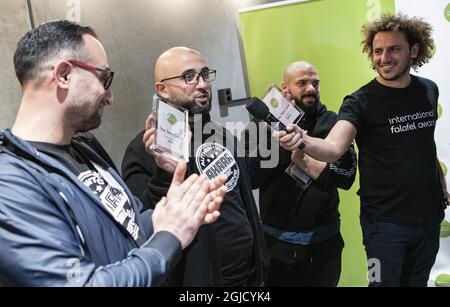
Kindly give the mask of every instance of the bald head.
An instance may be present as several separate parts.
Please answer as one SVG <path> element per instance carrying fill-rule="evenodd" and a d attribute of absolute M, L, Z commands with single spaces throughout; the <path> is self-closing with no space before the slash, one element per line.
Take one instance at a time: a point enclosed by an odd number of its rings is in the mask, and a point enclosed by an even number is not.
<path fill-rule="evenodd" d="M 193 49 L 185 47 L 174 47 L 169 49 L 162 53 L 155 63 L 155 67 L 154 74 L 155 82 L 159 82 L 164 79 L 174 76 L 179 75 L 178 71 L 180 68 L 180 64 L 185 64 L 191 62 L 193 58 L 200 59 L 204 62 L 202 55 L 197 51 Z"/>
<path fill-rule="evenodd" d="M 287 90 L 292 96 L 298 106 L 306 112 L 314 112 L 320 97 L 319 80 L 317 71 L 312 64 L 305 61 L 299 61 L 291 64 L 287 67 L 284 73 L 284 81 L 282 85 L 283 90 Z"/>
<path fill-rule="evenodd" d="M 184 47 L 174 47 L 164 52 L 157 60 L 155 64 L 155 89 L 160 96 L 171 103 L 187 109 L 190 114 L 207 114 L 211 109 L 211 82 L 208 76 L 210 71 L 206 64 L 204 59 L 198 51 Z M 190 75 L 192 79 L 187 79 Z"/>
<path fill-rule="evenodd" d="M 308 72 L 315 73 L 317 76 L 317 71 L 314 66 L 310 63 L 305 61 L 299 61 L 291 64 L 285 69 L 284 74 L 284 80 L 285 82 L 289 82 L 292 78 L 294 78 L 298 75 L 303 72 Z"/>

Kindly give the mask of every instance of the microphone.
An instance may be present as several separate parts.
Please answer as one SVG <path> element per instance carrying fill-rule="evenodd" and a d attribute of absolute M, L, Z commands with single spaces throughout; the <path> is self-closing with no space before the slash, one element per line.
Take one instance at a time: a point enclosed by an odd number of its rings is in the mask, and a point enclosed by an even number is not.
<path fill-rule="evenodd" d="M 259 121 L 263 121 L 269 124 L 270 126 L 273 122 L 277 123 L 279 129 L 282 130 L 286 130 L 286 126 L 282 123 L 272 114 L 271 113 L 268 107 L 264 102 L 259 99 L 255 97 L 254 97 L 250 99 L 246 105 L 246 107 L 249 113 Z M 302 143 L 297 147 L 301 150 L 304 149 L 305 145 L 306 144 Z"/>
<path fill-rule="evenodd" d="M 270 113 L 270 111 L 268 107 L 264 102 L 259 99 L 255 97 L 254 97 L 250 99 L 246 105 L 246 107 L 249 113 L 258 120 L 260 121 L 264 121 L 270 125 L 272 123 L 277 123 L 280 130 L 284 130 L 286 129 L 285 125 L 280 122 L 274 115 Z"/>

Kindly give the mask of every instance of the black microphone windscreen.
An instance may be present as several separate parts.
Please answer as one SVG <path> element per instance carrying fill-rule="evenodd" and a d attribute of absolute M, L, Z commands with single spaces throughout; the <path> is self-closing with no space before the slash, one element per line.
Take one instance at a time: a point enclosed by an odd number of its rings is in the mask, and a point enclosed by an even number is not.
<path fill-rule="evenodd" d="M 270 111 L 267 105 L 259 99 L 255 97 L 252 97 L 246 105 L 246 107 L 249 113 L 257 119 L 260 120 L 264 120 L 270 115 Z"/>

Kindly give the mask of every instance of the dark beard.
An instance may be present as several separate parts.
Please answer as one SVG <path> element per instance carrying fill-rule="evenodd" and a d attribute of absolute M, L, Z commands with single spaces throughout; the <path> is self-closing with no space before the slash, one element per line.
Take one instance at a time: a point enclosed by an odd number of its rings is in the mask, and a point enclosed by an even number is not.
<path fill-rule="evenodd" d="M 311 95 L 309 95 L 309 97 L 314 97 L 314 99 L 315 99 L 313 104 L 307 104 L 303 102 L 303 98 L 308 97 L 308 96 L 304 96 L 300 99 L 294 98 L 296 105 L 306 113 L 310 113 L 315 111 L 317 107 L 317 105 L 319 101 L 319 97 Z"/>
<path fill-rule="evenodd" d="M 66 118 L 69 122 L 73 123 L 72 126 L 76 133 L 81 132 L 85 132 L 96 129 L 100 126 L 101 122 L 101 116 L 97 111 L 88 118 L 84 118 L 83 110 L 76 106 L 74 106 L 67 109 L 66 114 Z"/>
<path fill-rule="evenodd" d="M 100 126 L 101 122 L 101 116 L 97 115 L 99 114 L 97 112 L 95 115 L 90 118 L 79 123 L 78 127 L 76 130 L 77 134 L 79 132 L 87 132 L 96 129 Z"/>
<path fill-rule="evenodd" d="M 189 115 L 202 114 L 209 114 L 211 110 L 212 104 L 212 99 L 210 98 L 207 104 L 202 106 L 199 105 L 194 102 L 196 101 L 183 102 L 181 102 L 175 103 L 188 111 Z"/>

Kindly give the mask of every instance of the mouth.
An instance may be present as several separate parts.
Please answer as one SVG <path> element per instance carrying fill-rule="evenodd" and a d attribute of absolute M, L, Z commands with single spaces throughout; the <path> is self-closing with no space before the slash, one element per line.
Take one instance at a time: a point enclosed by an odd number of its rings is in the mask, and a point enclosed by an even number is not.
<path fill-rule="evenodd" d="M 209 103 L 209 95 L 205 94 L 197 96 L 194 99 L 195 101 L 201 105 L 205 105 Z"/>
<path fill-rule="evenodd" d="M 394 69 L 395 65 L 393 64 L 384 64 L 380 65 L 381 69 L 386 72 L 388 72 Z"/>
<path fill-rule="evenodd" d="M 304 95 L 302 98 L 302 100 L 308 99 L 309 100 L 316 100 L 317 98 L 317 96 L 315 95 Z"/>

